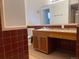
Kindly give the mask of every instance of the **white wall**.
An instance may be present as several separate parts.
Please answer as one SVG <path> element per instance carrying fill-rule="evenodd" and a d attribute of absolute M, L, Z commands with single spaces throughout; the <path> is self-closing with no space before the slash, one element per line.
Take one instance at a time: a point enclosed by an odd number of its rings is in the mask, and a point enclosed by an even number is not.
<path fill-rule="evenodd" d="M 51 18 L 51 19 L 50 23 L 53 24 L 68 24 L 69 18 L 69 0 L 66 0 L 64 1 L 52 4 L 50 8 Z"/>
<path fill-rule="evenodd" d="M 27 19 L 28 23 L 27 21 L 28 25 L 37 25 L 42 24 L 43 21 L 41 19 L 41 9 L 43 6 L 48 4 L 49 3 L 48 0 L 26 0 L 26 5 L 28 5 L 26 9 L 29 11 L 27 11 L 28 17 L 27 16 L 28 21 Z M 28 29 L 28 36 L 32 36 L 32 29 Z"/>
<path fill-rule="evenodd" d="M 70 4 L 74 4 L 78 3 L 79 0 L 70 0 Z"/>
<path fill-rule="evenodd" d="M 41 24 L 41 20 L 42 22 L 41 17 L 41 8 L 45 5 L 49 4 L 49 1 L 48 3 L 49 0 L 29 0 L 28 3 L 28 25 L 34 25 Z"/>
<path fill-rule="evenodd" d="M 26 23 L 25 20 L 26 22 L 25 17 L 25 9 L 24 0 L 18 0 L 20 1 L 16 0 L 3 0 L 3 8 L 4 18 L 4 22 L 6 23 L 3 23 L 7 26 L 25 26 L 26 24 Z"/>

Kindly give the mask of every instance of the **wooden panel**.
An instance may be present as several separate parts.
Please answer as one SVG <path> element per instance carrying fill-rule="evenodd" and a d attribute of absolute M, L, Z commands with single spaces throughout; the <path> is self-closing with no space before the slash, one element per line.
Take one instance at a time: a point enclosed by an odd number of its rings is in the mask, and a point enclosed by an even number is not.
<path fill-rule="evenodd" d="M 41 36 L 39 37 L 40 41 L 39 45 L 41 45 L 39 47 L 40 51 L 41 51 L 48 54 L 48 41 L 47 37 L 43 36 Z"/>
<path fill-rule="evenodd" d="M 38 50 L 39 48 L 39 38 L 37 36 L 33 36 L 33 48 Z"/>
<path fill-rule="evenodd" d="M 79 59 L 79 25 L 77 28 L 77 38 L 76 49 L 76 55 L 77 59 Z"/>

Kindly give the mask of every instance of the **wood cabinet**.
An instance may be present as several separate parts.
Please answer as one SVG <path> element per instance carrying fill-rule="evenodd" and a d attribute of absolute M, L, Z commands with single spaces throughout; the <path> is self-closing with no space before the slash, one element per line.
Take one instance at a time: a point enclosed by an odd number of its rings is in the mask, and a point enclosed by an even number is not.
<path fill-rule="evenodd" d="M 50 34 L 45 33 L 47 32 L 34 31 L 33 32 L 33 47 L 34 49 L 42 52 L 48 54 L 52 51 L 54 50 L 54 40 L 49 39 L 48 36 Z"/>
<path fill-rule="evenodd" d="M 38 35 L 34 35 L 33 38 L 33 48 L 40 51 L 48 54 L 48 41 L 47 37 L 43 35 L 44 36 L 40 35 L 36 34 Z"/>
<path fill-rule="evenodd" d="M 48 44 L 47 38 L 43 36 L 38 36 L 40 37 L 36 36 L 33 36 L 33 48 L 37 49 L 35 50 L 39 50 L 43 52 L 44 52 L 48 51 L 47 46 L 47 42 Z"/>
<path fill-rule="evenodd" d="M 56 48 L 62 47 L 57 44 L 61 44 L 61 42 L 60 41 L 62 41 L 62 42 L 66 40 L 67 41 L 70 42 L 70 41 L 74 41 L 75 42 L 76 41 L 76 32 L 67 32 L 67 31 L 66 32 L 60 31 L 58 33 L 57 31 L 40 31 L 40 30 L 33 30 L 33 47 L 34 47 L 34 49 L 38 50 L 37 50 L 47 54 L 57 49 Z M 68 44 L 67 47 L 69 47 Z M 68 30 L 69 31 L 69 30 Z M 62 44 L 63 45 L 63 44 Z M 58 45 L 58 46 L 57 46 Z M 65 46 L 65 45 L 64 45 Z"/>

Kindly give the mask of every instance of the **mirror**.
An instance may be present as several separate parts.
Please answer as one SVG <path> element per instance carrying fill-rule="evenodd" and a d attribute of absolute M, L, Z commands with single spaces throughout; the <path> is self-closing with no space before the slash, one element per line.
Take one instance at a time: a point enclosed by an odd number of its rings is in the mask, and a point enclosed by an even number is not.
<path fill-rule="evenodd" d="M 78 10 L 77 12 L 78 8 L 78 0 L 39 0 L 41 1 L 36 0 L 38 1 L 34 0 L 38 3 L 34 3 L 33 1 L 29 0 L 29 5 L 28 3 L 29 7 L 28 13 L 28 17 L 29 21 L 28 19 L 28 25 L 30 24 L 33 25 L 43 24 L 41 25 L 45 24 L 43 25 L 49 24 L 53 25 L 54 24 L 68 24 L 75 23 L 79 23 L 78 16 Z"/>

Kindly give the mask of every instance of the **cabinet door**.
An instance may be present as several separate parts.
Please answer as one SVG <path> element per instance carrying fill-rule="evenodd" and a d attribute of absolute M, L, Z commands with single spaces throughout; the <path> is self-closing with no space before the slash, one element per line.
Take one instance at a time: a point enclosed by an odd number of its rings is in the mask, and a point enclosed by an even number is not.
<path fill-rule="evenodd" d="M 48 41 L 46 36 L 40 36 L 39 39 L 39 48 L 41 52 L 48 53 Z"/>
<path fill-rule="evenodd" d="M 39 44 L 38 37 L 37 36 L 33 36 L 33 48 L 38 50 L 39 48 Z"/>

